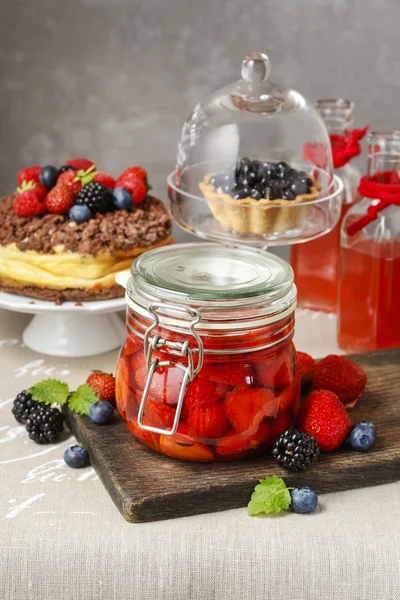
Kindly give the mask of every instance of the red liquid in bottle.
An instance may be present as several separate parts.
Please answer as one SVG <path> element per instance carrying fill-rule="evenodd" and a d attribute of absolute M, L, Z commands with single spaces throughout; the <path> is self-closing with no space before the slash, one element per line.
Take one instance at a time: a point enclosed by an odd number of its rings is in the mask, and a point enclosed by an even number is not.
<path fill-rule="evenodd" d="M 400 346 L 400 320 L 399 316 L 400 298 L 400 240 L 378 241 L 368 238 L 359 242 L 353 247 L 346 247 L 341 249 L 341 258 L 342 268 L 339 295 L 339 313 L 338 342 L 341 348 L 353 351 L 367 351 Z"/>
<path fill-rule="evenodd" d="M 329 312 L 335 312 L 337 305 L 339 266 L 340 234 L 340 228 L 343 219 L 352 204 L 343 204 L 340 221 L 329 233 L 309 242 L 292 246 L 291 253 L 291 264 L 295 274 L 295 280 L 298 296 L 298 304 L 307 308 Z"/>

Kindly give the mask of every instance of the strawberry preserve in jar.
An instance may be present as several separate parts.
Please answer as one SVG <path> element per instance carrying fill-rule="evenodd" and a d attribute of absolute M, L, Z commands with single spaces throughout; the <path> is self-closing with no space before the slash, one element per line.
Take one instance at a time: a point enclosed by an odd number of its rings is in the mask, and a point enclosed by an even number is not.
<path fill-rule="evenodd" d="M 245 247 L 227 247 L 211 243 L 177 244 L 151 251 L 135 259 L 126 288 L 127 312 L 127 337 L 119 356 L 116 379 L 117 408 L 128 428 L 138 440 L 154 450 L 170 457 L 192 461 L 234 460 L 243 458 L 272 446 L 277 436 L 291 425 L 298 408 L 300 390 L 296 351 L 293 342 L 296 290 L 291 267 L 283 260 L 267 252 Z"/>

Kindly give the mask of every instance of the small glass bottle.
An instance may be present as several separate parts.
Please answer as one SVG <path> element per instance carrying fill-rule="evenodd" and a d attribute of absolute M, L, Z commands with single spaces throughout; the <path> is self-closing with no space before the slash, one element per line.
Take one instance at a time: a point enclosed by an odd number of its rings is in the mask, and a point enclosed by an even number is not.
<path fill-rule="evenodd" d="M 340 347 L 346 350 L 360 352 L 400 346 L 400 321 L 399 317 L 400 295 L 400 208 L 397 194 L 397 204 L 389 205 L 375 215 L 371 208 L 378 206 L 379 198 L 365 197 L 349 210 L 342 224 L 341 237 L 341 267 L 339 289 L 338 318 L 338 342 Z M 400 189 L 400 131 L 387 133 L 375 132 L 368 135 L 368 163 L 367 180 L 392 185 Z M 368 223 L 363 227 L 353 232 L 355 223 L 361 219 Z M 347 230 L 353 224 L 353 231 Z"/>
<path fill-rule="evenodd" d="M 291 264 L 295 274 L 295 281 L 298 292 L 298 305 L 308 308 L 328 312 L 336 312 L 337 304 L 337 295 L 341 222 L 352 204 L 358 199 L 357 188 L 361 173 L 352 163 L 348 162 L 342 166 L 335 169 L 335 173 L 342 179 L 344 186 L 342 210 L 339 222 L 329 233 L 307 243 L 293 245 L 291 249 Z M 331 138 L 332 149 L 335 163 L 335 146 L 348 140 L 353 119 L 354 102 L 348 100 L 340 99 L 321 99 L 316 102 L 316 106 L 323 119 Z"/>

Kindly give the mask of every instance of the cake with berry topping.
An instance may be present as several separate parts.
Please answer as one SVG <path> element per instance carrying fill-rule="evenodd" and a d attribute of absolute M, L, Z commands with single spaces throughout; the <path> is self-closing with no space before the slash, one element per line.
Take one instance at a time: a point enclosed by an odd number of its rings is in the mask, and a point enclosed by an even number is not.
<path fill-rule="evenodd" d="M 235 168 L 216 174 L 208 174 L 199 185 L 202 193 L 209 202 L 210 209 L 223 228 L 234 232 L 259 234 L 281 233 L 300 225 L 307 214 L 308 210 L 306 203 L 317 199 L 321 188 L 319 182 L 305 172 L 294 169 L 284 162 L 264 162 L 247 158 L 242 158 Z M 305 205 L 297 207 L 293 210 L 294 205 Z"/>
<path fill-rule="evenodd" d="M 110 174 L 98 170 L 92 161 L 83 158 L 66 161 L 59 169 L 52 165 L 27 167 L 17 174 L 18 187 L 15 193 L 0 199 L 0 290 L 56 302 L 107 299 L 122 296 L 125 290 L 115 283 L 115 273 L 128 268 L 136 256 L 150 249 L 173 243 L 171 222 L 162 202 L 149 194 L 146 171 L 140 167 L 128 167 L 116 181 Z"/>

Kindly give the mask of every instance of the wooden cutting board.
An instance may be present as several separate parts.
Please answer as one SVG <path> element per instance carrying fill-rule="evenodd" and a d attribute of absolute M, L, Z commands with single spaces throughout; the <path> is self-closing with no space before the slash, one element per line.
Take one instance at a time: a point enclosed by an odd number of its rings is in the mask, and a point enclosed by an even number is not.
<path fill-rule="evenodd" d="M 112 424 L 98 427 L 87 418 L 67 412 L 67 421 L 77 439 L 89 451 L 92 464 L 123 517 L 129 522 L 147 522 L 241 507 L 247 505 L 257 480 L 269 474 L 276 474 L 284 478 L 288 486 L 310 485 L 317 493 L 323 493 L 377 485 L 397 481 L 400 476 L 400 349 L 390 350 L 351 356 L 351 358 L 366 370 L 368 377 L 367 388 L 362 398 L 350 413 L 353 422 L 371 420 L 377 426 L 377 440 L 373 450 L 367 453 L 359 453 L 345 447 L 330 454 L 322 454 L 317 463 L 304 473 L 290 473 L 276 464 L 268 454 L 241 461 L 229 463 L 192 463 L 174 460 L 158 454 L 137 442 L 121 420 L 116 417 Z"/>

